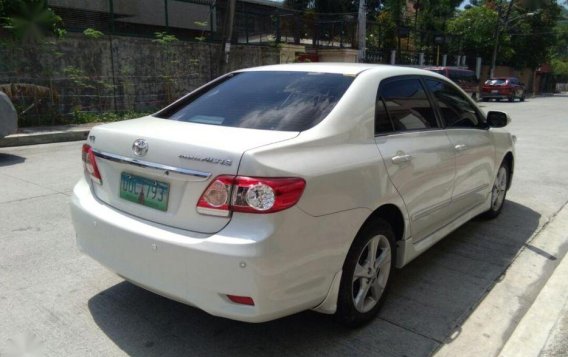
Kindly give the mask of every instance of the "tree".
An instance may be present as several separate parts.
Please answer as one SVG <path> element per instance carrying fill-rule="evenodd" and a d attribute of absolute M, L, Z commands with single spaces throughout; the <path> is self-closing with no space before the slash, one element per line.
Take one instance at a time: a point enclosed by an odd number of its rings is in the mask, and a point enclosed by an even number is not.
<path fill-rule="evenodd" d="M 61 28 L 61 18 L 54 13 L 47 5 L 46 0 L 0 0 L 0 25 L 12 35 L 14 39 L 21 43 L 29 44 L 38 42 L 43 38 L 44 34 L 50 32 L 60 36 L 66 32 Z"/>
<path fill-rule="evenodd" d="M 498 15 L 496 11 L 484 6 L 475 6 L 461 12 L 454 18 L 448 21 L 447 28 L 449 34 L 460 38 L 461 42 L 462 51 L 469 56 L 480 56 L 486 59 L 490 58 L 493 48 L 493 41 L 492 41 L 494 30 L 498 22 Z M 456 53 L 460 48 L 452 48 Z M 508 42 L 508 38 L 501 42 Z M 458 46 L 455 42 L 452 47 Z M 501 47 L 507 47 L 502 45 Z"/>
<path fill-rule="evenodd" d="M 521 19 L 518 22 L 512 23 L 509 29 L 509 35 L 511 38 L 511 47 L 515 62 L 509 64 L 518 68 L 526 67 L 535 68 L 541 64 L 549 60 L 549 49 L 554 46 L 557 39 L 554 35 L 554 29 L 560 14 L 560 7 L 552 0 L 533 0 L 529 1 L 519 1 L 518 5 L 521 10 L 517 10 L 511 15 Z M 523 14 L 533 14 L 533 16 L 523 16 Z"/>

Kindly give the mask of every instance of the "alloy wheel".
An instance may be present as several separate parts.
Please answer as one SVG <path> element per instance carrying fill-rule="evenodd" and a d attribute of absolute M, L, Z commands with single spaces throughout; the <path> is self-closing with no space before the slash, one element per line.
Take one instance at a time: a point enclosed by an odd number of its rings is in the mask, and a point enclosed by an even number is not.
<path fill-rule="evenodd" d="M 492 190 L 492 209 L 495 211 L 499 210 L 499 209 L 503 203 L 505 196 L 507 188 L 507 169 L 503 166 L 500 168 Z"/>
<path fill-rule="evenodd" d="M 353 303 L 357 311 L 364 313 L 369 311 L 375 307 L 379 301 L 385 289 L 390 274 L 392 255 L 392 251 L 388 238 L 383 235 L 377 235 L 370 239 L 362 251 L 357 262 L 353 276 L 352 283 L 352 295 Z"/>

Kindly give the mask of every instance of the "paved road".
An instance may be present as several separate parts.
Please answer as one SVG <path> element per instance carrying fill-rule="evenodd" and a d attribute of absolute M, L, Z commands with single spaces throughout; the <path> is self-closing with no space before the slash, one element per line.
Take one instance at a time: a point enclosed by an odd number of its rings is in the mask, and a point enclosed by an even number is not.
<path fill-rule="evenodd" d="M 529 99 L 524 103 L 483 103 L 484 110 L 499 109 L 508 111 L 514 118 L 509 130 L 518 136 L 518 153 L 515 180 L 502 216 L 493 221 L 472 220 L 398 273 L 391 295 L 376 321 L 359 330 L 347 330 L 337 325 L 327 316 L 307 312 L 265 324 L 256 325 L 240 323 L 210 316 L 195 309 L 158 296 L 125 282 L 76 250 L 67 202 L 73 185 L 82 174 L 79 142 L 0 149 L 0 354 L 20 348 L 37 348 L 49 355 L 222 355 L 306 355 L 313 356 L 344 355 L 422 356 L 430 355 L 447 339 L 459 331 L 460 325 L 491 288 L 530 237 L 568 201 L 568 163 L 566 97 Z"/>

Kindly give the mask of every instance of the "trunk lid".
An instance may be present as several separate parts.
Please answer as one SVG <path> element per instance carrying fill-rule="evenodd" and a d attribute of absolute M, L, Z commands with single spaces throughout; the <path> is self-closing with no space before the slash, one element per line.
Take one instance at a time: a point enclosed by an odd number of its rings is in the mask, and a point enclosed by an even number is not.
<path fill-rule="evenodd" d="M 199 214 L 196 210 L 197 202 L 213 178 L 219 175 L 236 175 L 242 155 L 247 150 L 296 137 L 299 132 L 290 132 L 239 128 L 182 122 L 157 118 L 149 116 L 142 118 L 97 126 L 90 132 L 88 141 L 95 153 L 97 165 L 102 177 L 102 185 L 93 184 L 94 192 L 98 199 L 115 208 L 137 217 L 172 227 L 205 233 L 215 233 L 222 229 L 229 221 L 231 217 L 218 217 Z M 142 138 L 147 143 L 147 151 L 142 157 L 134 154 L 133 143 Z"/>

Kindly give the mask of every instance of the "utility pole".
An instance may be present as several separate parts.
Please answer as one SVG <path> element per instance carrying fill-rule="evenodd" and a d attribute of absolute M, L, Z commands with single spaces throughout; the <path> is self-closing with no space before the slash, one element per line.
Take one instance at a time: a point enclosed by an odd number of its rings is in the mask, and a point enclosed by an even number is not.
<path fill-rule="evenodd" d="M 490 70 L 490 74 L 489 78 L 493 78 L 496 65 L 496 60 L 499 47 L 499 43 L 501 31 L 501 25 L 503 22 L 503 30 L 506 30 L 509 21 L 509 17 L 515 1 L 514 0 L 510 0 L 505 16 L 502 22 L 501 17 L 502 13 L 502 9 L 499 5 L 498 12 L 498 17 L 497 22 L 494 33 L 494 39 L 495 39 Z"/>
<path fill-rule="evenodd" d="M 222 74 L 226 71 L 222 70 L 227 67 L 225 66 L 228 64 L 229 58 L 234 20 L 236 4 L 236 0 L 229 0 L 227 3 L 227 8 L 224 21 L 222 41 L 221 40 L 222 47 L 219 58 L 219 67 L 220 73 L 218 74 Z"/>
<path fill-rule="evenodd" d="M 358 43 L 359 47 L 358 60 L 360 62 L 365 62 L 366 38 L 366 7 L 365 0 L 359 0 L 358 17 Z"/>

